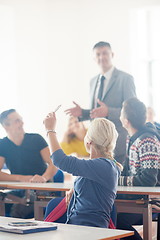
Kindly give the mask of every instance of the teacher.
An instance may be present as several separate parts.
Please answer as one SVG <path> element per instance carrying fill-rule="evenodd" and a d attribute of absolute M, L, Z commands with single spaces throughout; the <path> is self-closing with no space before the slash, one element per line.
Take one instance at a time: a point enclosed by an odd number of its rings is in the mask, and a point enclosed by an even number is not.
<path fill-rule="evenodd" d="M 106 118 L 114 123 L 119 134 L 115 150 L 115 159 L 121 163 L 123 163 L 125 159 L 126 155 L 126 140 L 127 132 L 122 126 L 120 119 L 120 114 L 123 102 L 128 99 L 132 97 L 136 97 L 135 87 L 133 77 L 127 73 L 117 69 L 112 62 L 114 54 L 113 54 L 111 46 L 108 42 L 98 42 L 93 48 L 94 57 L 100 69 L 100 73 L 91 80 L 90 85 L 90 105 L 89 109 L 83 109 L 76 103 L 74 101 L 75 107 L 66 110 L 65 112 L 70 115 L 79 118 L 79 121 L 83 121 L 98 118 Z"/>

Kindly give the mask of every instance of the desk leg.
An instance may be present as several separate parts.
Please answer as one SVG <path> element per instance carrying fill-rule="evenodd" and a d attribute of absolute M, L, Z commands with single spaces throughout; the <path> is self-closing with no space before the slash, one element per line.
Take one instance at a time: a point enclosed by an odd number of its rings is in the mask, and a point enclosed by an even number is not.
<path fill-rule="evenodd" d="M 44 220 L 44 216 L 43 209 L 42 205 L 40 201 L 34 201 L 34 216 L 35 220 L 39 220 L 43 221 Z"/>
<path fill-rule="evenodd" d="M 34 216 L 35 220 L 39 220 L 43 221 L 44 219 L 44 207 L 46 207 L 48 203 L 48 201 L 34 201 Z"/>
<path fill-rule="evenodd" d="M 157 231 L 157 240 L 160 240 L 160 213 L 158 213 L 158 218 Z"/>
<path fill-rule="evenodd" d="M 5 205 L 4 201 L 0 201 L 0 207 L 1 205 L 0 210 L 0 216 L 5 216 Z"/>
<path fill-rule="evenodd" d="M 146 240 L 152 240 L 152 208 L 151 204 L 148 204 L 148 206 L 144 208 L 143 213 L 143 239 Z"/>

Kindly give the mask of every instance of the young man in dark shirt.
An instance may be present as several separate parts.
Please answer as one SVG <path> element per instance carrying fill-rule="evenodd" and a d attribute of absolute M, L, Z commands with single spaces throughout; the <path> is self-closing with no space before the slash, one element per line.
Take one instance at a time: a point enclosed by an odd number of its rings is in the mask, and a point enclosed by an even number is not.
<path fill-rule="evenodd" d="M 6 131 L 8 136 L 4 138 L 0 141 L 0 168 L 1 170 L 5 162 L 6 164 L 11 173 L 11 174 L 0 172 L 0 180 L 5 181 L 11 181 L 42 182 L 46 182 L 54 177 L 53 176 L 57 173 L 57 168 L 53 164 L 51 160 L 48 146 L 45 140 L 38 134 L 29 134 L 24 132 L 23 125 L 23 121 L 21 116 L 13 108 L 0 114 L 0 122 Z"/>
<path fill-rule="evenodd" d="M 23 121 L 21 116 L 17 113 L 15 109 L 12 109 L 5 111 L 0 114 L 0 122 L 4 128 L 8 136 L 4 138 L 0 141 L 0 181 L 7 181 L 30 182 L 37 182 L 41 183 L 46 182 L 53 179 L 53 176 L 57 173 L 57 168 L 53 164 L 50 158 L 50 154 L 49 150 L 48 145 L 44 139 L 38 134 L 33 134 L 25 133 L 23 126 Z M 6 173 L 1 171 L 3 166 L 5 162 L 8 169 L 9 169 L 11 174 Z"/>

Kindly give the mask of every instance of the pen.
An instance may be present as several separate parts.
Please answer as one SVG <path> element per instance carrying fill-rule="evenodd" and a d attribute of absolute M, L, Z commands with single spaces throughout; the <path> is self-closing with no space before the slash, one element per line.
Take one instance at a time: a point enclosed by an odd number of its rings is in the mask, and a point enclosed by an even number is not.
<path fill-rule="evenodd" d="M 54 111 L 54 114 L 61 106 L 60 104 Z"/>

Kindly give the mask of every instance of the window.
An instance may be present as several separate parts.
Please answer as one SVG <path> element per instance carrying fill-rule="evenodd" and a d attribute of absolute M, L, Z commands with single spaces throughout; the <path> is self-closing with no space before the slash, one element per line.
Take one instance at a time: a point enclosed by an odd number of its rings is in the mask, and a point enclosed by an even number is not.
<path fill-rule="evenodd" d="M 157 120 L 160 120 L 160 108 L 159 104 L 160 86 L 160 34 L 159 30 L 160 14 L 160 8 L 150 8 L 152 9 L 147 9 L 135 11 L 132 12 L 131 16 L 131 62 L 133 75 L 135 76 L 135 80 L 137 88 L 137 94 L 140 99 L 148 106 L 152 107 L 155 111 Z"/>

